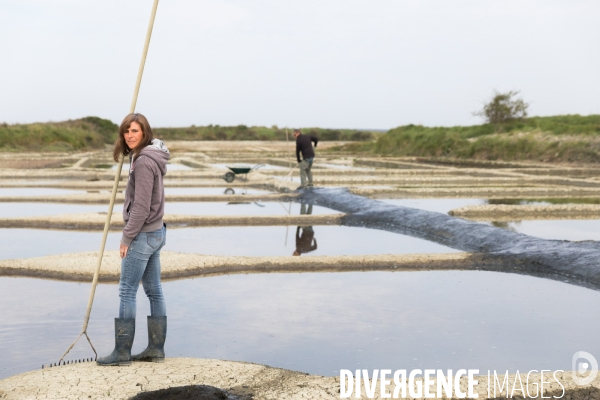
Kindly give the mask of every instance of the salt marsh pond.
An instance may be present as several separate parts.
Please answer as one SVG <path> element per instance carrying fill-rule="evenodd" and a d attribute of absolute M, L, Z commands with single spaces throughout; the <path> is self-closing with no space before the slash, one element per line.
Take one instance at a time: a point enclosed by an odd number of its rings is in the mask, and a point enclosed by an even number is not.
<path fill-rule="evenodd" d="M 170 321 L 166 355 L 254 362 L 312 374 L 336 376 L 340 369 L 462 368 L 488 370 L 570 369 L 573 352 L 583 350 L 600 355 L 595 318 L 588 311 L 600 307 L 600 292 L 565 282 L 568 278 L 547 279 L 515 272 L 511 265 L 481 272 L 476 264 L 465 270 L 432 270 L 423 262 L 420 269 L 401 271 L 362 271 L 263 273 L 256 268 L 251 273 L 197 277 L 163 282 Z M 295 224 L 272 226 L 251 222 L 268 215 L 275 218 L 323 216 L 340 212 L 318 204 L 309 208 L 294 190 L 298 177 L 297 171 L 288 179 L 289 152 L 278 144 L 269 152 L 263 142 L 252 160 L 245 149 L 225 155 L 221 144 L 211 143 L 207 150 L 177 154 L 187 164 L 169 164 L 174 177 L 166 176 L 166 195 L 197 195 L 195 201 L 166 202 L 166 214 L 239 217 L 244 226 L 218 226 L 217 222 L 201 227 L 174 227 L 168 230 L 166 251 L 221 257 L 243 256 L 252 257 L 291 257 L 305 231 L 314 249 L 302 254 L 302 259 L 341 256 L 465 254 L 458 250 L 407 234 L 344 225 L 343 215 L 335 224 Z M 506 177 L 518 183 L 501 190 L 482 180 L 468 183 L 464 176 L 504 178 L 504 168 L 436 166 L 409 159 L 339 159 L 333 154 L 321 153 L 312 172 L 326 181 L 328 187 L 346 187 L 398 207 L 408 207 L 446 214 L 460 207 L 499 204 L 520 206 L 568 204 L 595 203 L 600 194 L 593 177 L 598 175 L 594 168 L 569 177 L 569 169 L 551 165 L 541 172 L 539 166 L 524 165 L 517 170 L 506 168 Z M 38 368 L 43 364 L 56 361 L 79 332 L 90 288 L 88 283 L 0 275 L 0 306 L 5 311 L 0 330 L 0 379 Z M 78 190 L 43 187 L 45 182 L 66 182 L 105 188 L 111 185 L 110 168 L 94 168 L 72 157 L 73 168 L 28 170 L 18 178 L 31 183 L 31 187 L 9 187 L 15 171 L 4 172 L 0 189 L 0 219 L 106 212 L 106 200 L 90 198 L 89 204 L 70 202 L 68 195 L 93 196 L 85 189 Z M 24 225 L 0 228 L 0 259 L 16 263 L 28 258 L 98 250 L 101 231 L 31 229 Z M 548 239 L 575 240 L 599 240 L 596 219 L 546 219 L 542 213 L 523 220 L 489 219 L 480 223 Z M 112 320 L 118 312 L 117 284 L 103 283 L 98 286 L 89 332 L 99 353 L 108 351 L 113 343 Z M 221 179 L 226 167 L 243 160 L 251 165 L 265 163 L 260 180 L 241 180 L 231 187 Z M 137 351 L 145 345 L 145 317 L 149 310 L 143 291 L 138 292 Z M 73 359 L 91 357 L 89 346 L 81 340 L 69 357 Z M 402 187 L 386 183 L 408 177 L 429 177 Z M 117 250 L 121 233 L 111 231 L 106 250 Z M 100 164 L 111 165 L 109 153 L 100 152 L 92 157 Z M 276 182 L 285 181 L 287 199 L 276 197 Z M 10 201 L 10 196 L 29 196 L 34 200 Z M 456 184 L 440 185 L 448 177 L 455 178 Z M 552 176 L 560 176 L 560 182 L 550 182 Z M 358 183 L 346 183 L 354 177 Z M 123 209 L 117 203 L 115 213 Z"/>

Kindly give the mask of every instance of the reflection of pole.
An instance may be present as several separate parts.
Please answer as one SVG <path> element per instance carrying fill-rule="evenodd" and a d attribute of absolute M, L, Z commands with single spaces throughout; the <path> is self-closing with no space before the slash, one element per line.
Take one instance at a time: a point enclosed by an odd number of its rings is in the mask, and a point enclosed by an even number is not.
<path fill-rule="evenodd" d="M 289 137 L 288 130 L 286 127 L 286 136 L 287 146 L 289 149 Z M 291 169 L 291 160 L 289 164 L 289 165 Z"/>
<path fill-rule="evenodd" d="M 291 159 L 289 162 L 290 169 L 290 173 L 288 176 L 290 179 L 290 181 L 293 181 L 293 168 L 295 168 L 295 165 L 294 167 L 292 166 L 293 162 Z M 288 148 L 289 146 L 289 139 L 288 130 L 286 127 L 286 136 L 288 144 Z M 293 149 L 291 153 L 293 159 L 294 154 L 293 153 Z"/>
<path fill-rule="evenodd" d="M 286 231 L 285 246 L 283 247 L 287 247 L 287 242 L 289 230 L 289 225 L 287 225 L 286 227 Z M 290 204 L 288 212 L 288 215 L 292 214 L 291 213 L 291 201 L 289 202 Z"/>

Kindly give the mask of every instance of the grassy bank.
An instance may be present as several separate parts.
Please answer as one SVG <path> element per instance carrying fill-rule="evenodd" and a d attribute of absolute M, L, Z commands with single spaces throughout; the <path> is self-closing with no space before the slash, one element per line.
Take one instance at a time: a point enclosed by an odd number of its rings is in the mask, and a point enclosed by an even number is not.
<path fill-rule="evenodd" d="M 534 117 L 512 122 L 501 126 L 487 124 L 464 127 L 428 127 L 413 125 L 402 126 L 389 131 L 373 142 L 362 144 L 352 144 L 344 149 L 391 156 L 413 156 L 492 160 L 526 160 L 552 162 L 600 162 L 600 115 L 582 116 L 574 115 L 547 117 Z"/>
<path fill-rule="evenodd" d="M 106 143 L 114 143 L 118 127 L 110 121 L 96 117 L 87 117 L 82 119 L 57 122 L 7 125 L 9 124 L 0 124 L 0 149 L 4 151 L 67 151 L 97 149 L 103 148 Z"/>
<path fill-rule="evenodd" d="M 255 126 L 249 127 L 245 125 L 229 126 L 210 125 L 208 126 L 193 126 L 185 128 L 153 128 L 155 136 L 165 140 L 264 140 L 268 141 L 273 140 L 286 140 L 286 131 L 284 128 Z M 369 131 L 365 131 L 345 129 L 302 128 L 301 129 L 304 134 L 315 136 L 322 140 L 333 141 L 369 141 L 375 139 L 375 134 Z M 292 129 L 288 129 L 289 138 L 293 141 Z"/>
<path fill-rule="evenodd" d="M 81 119 L 58 122 L 7 125 L 9 124 L 0 124 L 0 149 L 4 151 L 70 151 L 100 149 L 107 144 L 113 144 L 117 138 L 118 126 L 109 120 L 93 117 L 87 117 Z M 275 127 L 249 127 L 244 125 L 229 126 L 210 125 L 206 126 L 181 128 L 153 128 L 154 136 L 167 141 L 172 140 L 286 140 L 286 130 Z M 339 129 L 305 128 L 302 133 L 316 136 L 320 139 L 330 141 L 372 141 L 376 137 L 374 132 L 357 130 Z M 292 130 L 288 129 L 289 137 L 293 141 Z"/>
<path fill-rule="evenodd" d="M 463 127 L 428 127 L 413 125 L 402 126 L 381 134 L 367 131 L 339 129 L 303 128 L 303 133 L 316 136 L 325 141 L 351 141 L 355 142 L 339 148 L 345 151 L 391 156 L 444 157 L 462 159 L 497 160 L 526 160 L 552 162 L 600 162 L 600 115 L 583 116 L 569 115 L 548 117 L 533 117 L 498 126 L 487 124 Z M 13 125 L 0 124 L 0 149 L 4 151 L 70 151 L 100 149 L 107 144 L 114 144 L 119 126 L 108 120 L 92 116 L 80 119 L 54 123 L 17 124 Z M 155 136 L 165 140 L 286 140 L 286 130 L 275 126 L 271 127 L 226 126 L 210 125 L 199 127 L 193 126 L 185 128 L 154 128 Z M 290 140 L 294 140 L 289 129 Z"/>

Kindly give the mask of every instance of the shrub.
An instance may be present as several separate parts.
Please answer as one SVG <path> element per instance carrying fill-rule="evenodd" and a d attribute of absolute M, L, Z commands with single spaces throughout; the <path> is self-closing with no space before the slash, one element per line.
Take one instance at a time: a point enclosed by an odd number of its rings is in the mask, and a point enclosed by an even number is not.
<path fill-rule="evenodd" d="M 527 117 L 527 108 L 530 106 L 521 99 L 512 99 L 520 92 L 516 91 L 510 91 L 506 93 L 500 93 L 495 91 L 491 100 L 484 105 L 483 109 L 474 113 L 474 115 L 484 117 L 487 122 L 491 124 L 498 125 L 514 120 L 518 120 Z"/>

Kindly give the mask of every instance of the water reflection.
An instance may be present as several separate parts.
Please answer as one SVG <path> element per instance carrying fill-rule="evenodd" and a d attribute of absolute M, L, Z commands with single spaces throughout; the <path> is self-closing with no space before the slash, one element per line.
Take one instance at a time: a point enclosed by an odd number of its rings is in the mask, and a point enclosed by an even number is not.
<path fill-rule="evenodd" d="M 516 232 L 519 230 L 515 229 L 514 224 L 515 224 L 519 225 L 521 221 L 491 221 L 492 226 L 508 230 Z"/>
<path fill-rule="evenodd" d="M 298 226 L 296 232 L 296 249 L 293 254 L 295 256 L 299 256 L 313 251 L 317 249 L 317 243 L 314 237 L 314 230 L 313 226 Z M 301 215 L 312 215 L 313 207 L 312 205 L 308 205 L 303 203 L 301 206 Z"/>
<path fill-rule="evenodd" d="M 18 188 L 0 188 L 0 197 L 11 196 L 26 196 L 37 197 L 51 195 L 59 195 L 80 194 L 84 194 L 86 190 L 84 190 L 53 188 L 42 187 L 38 188 L 32 187 L 22 187 Z"/>
<path fill-rule="evenodd" d="M 262 216 L 273 215 L 287 215 L 300 213 L 301 204 L 294 202 L 277 202 L 273 201 L 267 202 L 252 202 L 248 200 L 246 196 L 238 196 L 235 201 L 227 202 L 168 202 L 165 205 L 165 214 L 172 214 L 203 215 L 236 215 L 253 216 L 258 215 Z M 338 212 L 328 208 L 319 206 L 314 206 L 313 214 L 321 215 L 326 214 L 334 214 Z"/>
<path fill-rule="evenodd" d="M 220 195 L 224 194 L 227 195 L 264 194 L 268 194 L 273 193 L 267 190 L 251 188 L 238 188 L 234 189 L 230 187 L 165 187 L 165 194 L 170 195 Z"/>
<path fill-rule="evenodd" d="M 292 246 L 284 246 L 284 239 L 289 228 L 279 226 L 226 226 L 220 227 L 179 228 L 170 230 L 170 241 L 164 250 L 173 252 L 194 253 L 229 256 L 291 256 L 293 243 L 293 230 L 287 234 Z M 460 251 L 421 239 L 386 231 L 340 226 L 318 226 L 319 240 L 327 244 L 308 254 L 308 256 L 323 255 L 415 254 L 413 253 L 455 253 Z M 0 233 L 0 259 L 16 259 L 85 251 L 96 251 L 103 232 L 60 231 L 33 229 L 17 229 L 1 228 Z M 111 231 L 108 235 L 106 250 L 118 250 L 120 231 Z"/>
<path fill-rule="evenodd" d="M 573 198 L 551 199 L 509 199 L 511 198 L 502 199 L 467 198 L 417 198 L 413 199 L 377 199 L 380 201 L 389 204 L 438 212 L 446 214 L 451 210 L 467 206 L 483 205 L 487 204 L 494 205 L 541 205 L 564 204 L 600 204 L 600 199 L 594 198 L 583 198 L 579 199 Z"/>
<path fill-rule="evenodd" d="M 490 221 L 489 224 L 504 229 L 540 238 L 554 240 L 582 241 L 589 240 L 600 241 L 600 233 L 598 229 L 599 220 L 525 220 L 503 221 Z"/>
<path fill-rule="evenodd" d="M 501 273 L 476 271 L 428 271 L 407 273 L 375 272 L 233 275 L 165 282 L 163 288 L 169 301 L 169 334 L 165 349 L 169 357 L 200 357 L 254 362 L 322 375 L 339 376 L 339 369 L 359 369 L 470 368 L 503 370 L 568 369 L 575 351 L 582 349 L 600 355 L 600 343 L 597 339 L 599 320 L 589 317 L 589 309 L 600 308 L 600 292 L 545 279 Z M 0 329 L 0 378 L 37 368 L 59 357 L 80 330 L 89 292 L 89 284 L 2 277 L 0 281 L 0 307 L 4 312 Z M 118 308 L 117 285 L 99 285 L 88 331 L 96 348 L 101 351 L 111 350 L 114 343 L 114 332 L 107 322 Z M 146 346 L 146 320 L 138 317 L 134 353 Z M 92 351 L 84 339 L 70 354 L 74 359 L 88 357 Z M 150 307 L 139 290 L 138 315 L 145 316 Z"/>
<path fill-rule="evenodd" d="M 317 243 L 314 237 L 314 230 L 312 226 L 303 226 L 305 227 L 298 226 L 296 233 L 296 249 L 293 254 L 295 256 L 299 256 L 303 254 L 311 252 L 317 249 Z"/>

